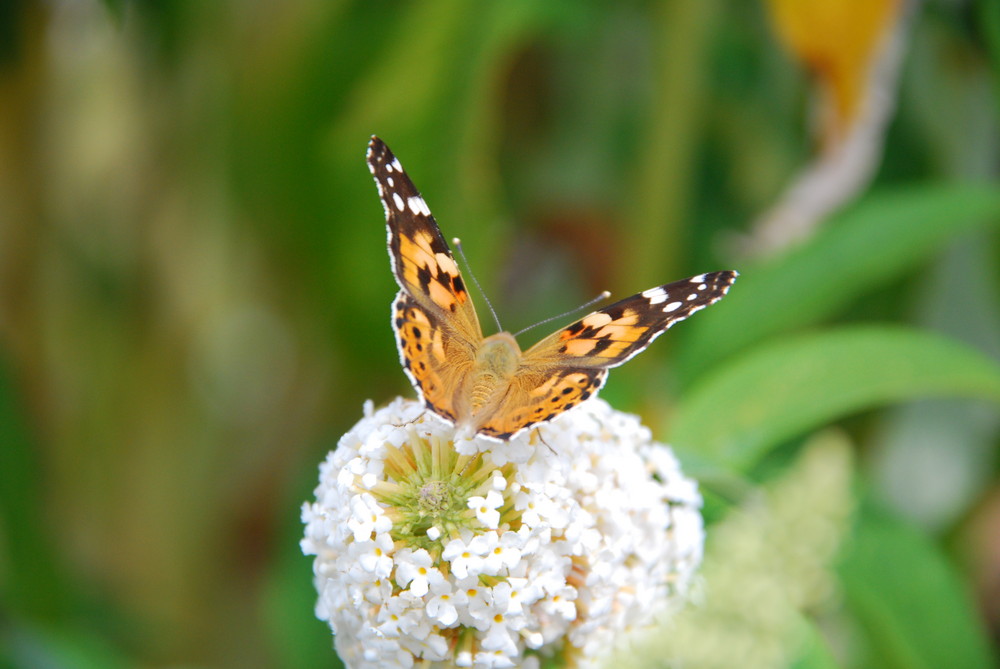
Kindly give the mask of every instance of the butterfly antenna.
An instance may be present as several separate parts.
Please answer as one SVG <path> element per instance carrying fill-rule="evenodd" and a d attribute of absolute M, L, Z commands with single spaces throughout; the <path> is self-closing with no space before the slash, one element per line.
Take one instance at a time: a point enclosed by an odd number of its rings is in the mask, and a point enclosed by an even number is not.
<path fill-rule="evenodd" d="M 604 291 L 596 297 L 582 305 L 558 315 L 547 318 L 514 333 L 515 337 L 527 331 L 539 326 L 553 321 L 558 320 L 576 313 L 607 299 L 612 294 L 608 291 Z"/>
<path fill-rule="evenodd" d="M 459 238 L 455 237 L 452 241 L 468 273 L 479 293 L 483 298 L 487 305 L 499 331 L 503 331 L 498 317 L 489 299 L 481 287 L 471 268 L 466 258 Z"/>

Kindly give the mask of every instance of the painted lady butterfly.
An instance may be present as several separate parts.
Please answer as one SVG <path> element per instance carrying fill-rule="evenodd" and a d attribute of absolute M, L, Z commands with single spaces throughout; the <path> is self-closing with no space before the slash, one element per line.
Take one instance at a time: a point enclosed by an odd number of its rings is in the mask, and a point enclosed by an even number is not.
<path fill-rule="evenodd" d="M 428 409 L 459 428 L 461 436 L 477 435 L 503 441 L 553 418 L 593 396 L 604 383 L 609 369 L 626 362 L 672 325 L 722 298 L 737 277 L 737 271 L 712 272 L 647 290 L 592 313 L 545 338 L 523 353 L 512 334 L 503 332 L 484 337 L 470 296 L 451 252 L 423 198 L 388 147 L 375 136 L 368 146 L 367 161 L 375 180 L 387 218 L 389 252 L 393 273 L 401 288 L 393 303 L 393 324 L 401 360 L 407 374 Z"/>

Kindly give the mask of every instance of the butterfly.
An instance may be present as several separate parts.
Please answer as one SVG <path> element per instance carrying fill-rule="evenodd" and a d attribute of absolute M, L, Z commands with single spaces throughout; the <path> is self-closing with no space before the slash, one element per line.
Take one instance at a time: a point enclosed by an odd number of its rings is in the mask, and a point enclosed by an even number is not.
<path fill-rule="evenodd" d="M 734 270 L 708 273 L 646 290 L 590 314 L 548 336 L 523 353 L 513 335 L 504 331 L 484 337 L 472 300 L 449 247 L 423 198 L 386 144 L 373 136 L 367 150 L 367 163 L 377 185 L 387 219 L 389 255 L 394 276 L 401 287 L 393 302 L 393 326 L 402 366 L 427 409 L 457 428 L 459 437 L 480 436 L 504 442 L 524 431 L 549 421 L 593 396 L 604 384 L 609 370 L 637 355 L 669 327 L 722 298 L 738 276 Z"/>

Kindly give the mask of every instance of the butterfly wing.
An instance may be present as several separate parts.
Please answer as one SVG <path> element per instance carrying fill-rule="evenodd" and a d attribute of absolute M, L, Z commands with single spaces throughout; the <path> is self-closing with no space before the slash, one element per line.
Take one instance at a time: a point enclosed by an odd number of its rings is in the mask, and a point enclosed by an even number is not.
<path fill-rule="evenodd" d="M 401 289 L 393 304 L 393 324 L 401 360 L 412 383 L 428 408 L 449 421 L 457 420 L 456 397 L 462 380 L 474 363 L 475 353 L 482 339 L 482 334 L 472 301 L 450 250 L 425 202 L 389 148 L 378 137 L 373 137 L 368 147 L 367 162 L 378 188 L 387 219 L 389 253 L 394 275 Z"/>
<path fill-rule="evenodd" d="M 427 308 L 405 290 L 400 290 L 393 304 L 393 322 L 397 345 L 405 372 L 427 408 L 451 423 L 457 423 L 464 404 L 457 394 L 463 387 L 463 381 L 473 367 L 475 355 L 475 346 L 473 342 L 455 333 L 438 310 Z"/>
<path fill-rule="evenodd" d="M 656 338 L 673 325 L 721 299 L 728 291 L 738 275 L 733 271 L 720 271 L 696 276 L 650 289 L 627 298 L 592 313 L 542 340 L 525 353 L 525 362 L 529 364 L 544 361 L 550 364 L 606 369 L 619 366 L 643 350 Z"/>
<path fill-rule="evenodd" d="M 510 382 L 509 388 L 502 401 L 491 414 L 477 429 L 477 434 L 504 441 L 509 440 L 522 431 L 548 421 L 588 399 L 602 387 L 608 374 L 607 369 L 601 368 L 574 367 L 564 364 L 553 364 L 540 362 L 528 369 L 522 369 Z"/>
<path fill-rule="evenodd" d="M 521 366 L 511 382 L 510 390 L 503 401 L 479 429 L 480 434 L 500 439 L 508 439 L 520 431 L 549 420 L 592 396 L 605 382 L 608 369 L 622 364 L 643 350 L 669 327 L 722 298 L 738 276 L 733 270 L 700 275 L 647 290 L 592 313 L 547 337 L 524 353 Z"/>

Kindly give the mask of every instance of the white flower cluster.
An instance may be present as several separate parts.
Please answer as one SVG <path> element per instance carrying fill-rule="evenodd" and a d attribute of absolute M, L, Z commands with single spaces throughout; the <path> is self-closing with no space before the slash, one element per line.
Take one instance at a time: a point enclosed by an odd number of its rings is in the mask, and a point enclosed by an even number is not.
<path fill-rule="evenodd" d="M 593 400 L 539 428 L 504 444 L 478 439 L 455 442 L 454 430 L 423 410 L 417 402 L 399 399 L 375 413 L 366 404 L 366 417 L 347 433 L 321 467 L 315 502 L 303 505 L 304 553 L 313 555 L 318 601 L 315 614 L 334 628 L 337 651 L 349 667 L 538 667 L 540 656 L 559 655 L 566 666 L 592 666 L 625 631 L 648 624 L 655 612 L 677 608 L 702 557 L 703 533 L 697 485 L 681 475 L 676 459 L 632 416 L 616 412 L 601 400 Z"/>

